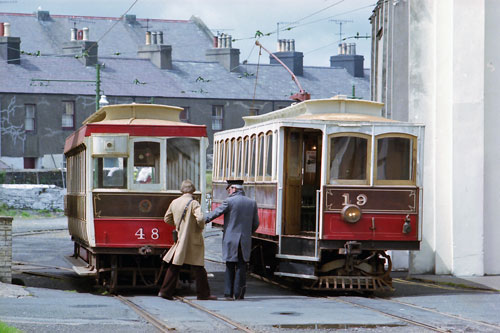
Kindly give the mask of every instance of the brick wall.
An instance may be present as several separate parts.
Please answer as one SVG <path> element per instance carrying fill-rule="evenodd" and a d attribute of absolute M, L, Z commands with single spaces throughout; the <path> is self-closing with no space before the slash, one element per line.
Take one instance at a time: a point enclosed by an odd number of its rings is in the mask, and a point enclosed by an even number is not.
<path fill-rule="evenodd" d="M 0 281 L 4 283 L 11 283 L 12 281 L 12 223 L 13 217 L 8 217 L 0 216 Z"/>

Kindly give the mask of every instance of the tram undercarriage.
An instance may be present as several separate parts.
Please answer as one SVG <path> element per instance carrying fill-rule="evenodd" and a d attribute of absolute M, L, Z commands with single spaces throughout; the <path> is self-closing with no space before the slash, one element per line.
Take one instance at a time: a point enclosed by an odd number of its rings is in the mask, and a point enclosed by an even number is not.
<path fill-rule="evenodd" d="M 277 242 L 261 239 L 254 239 L 254 248 L 252 253 L 251 264 L 253 272 L 265 277 L 290 283 L 295 286 L 305 290 L 328 291 L 358 291 L 393 290 L 391 276 L 392 262 L 390 256 L 382 250 L 362 250 L 358 242 L 346 242 L 344 248 L 319 248 L 317 257 L 302 254 L 278 254 L 278 247 Z M 298 237 L 299 242 L 304 243 L 304 238 Z"/>

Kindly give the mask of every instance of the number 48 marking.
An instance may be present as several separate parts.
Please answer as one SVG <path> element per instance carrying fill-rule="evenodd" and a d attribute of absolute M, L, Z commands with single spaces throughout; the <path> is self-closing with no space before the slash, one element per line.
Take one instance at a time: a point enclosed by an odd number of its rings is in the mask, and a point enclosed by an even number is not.
<path fill-rule="evenodd" d="M 141 227 L 136 231 L 135 236 L 138 238 L 136 239 L 142 240 L 146 238 L 146 236 L 144 232 L 144 228 Z M 151 231 L 151 239 L 155 240 L 158 239 L 159 239 L 159 229 L 157 228 L 153 228 Z"/>
<path fill-rule="evenodd" d="M 363 194 L 359 194 L 356 198 L 356 203 L 358 206 L 362 206 L 366 204 L 367 202 L 367 196 Z M 349 195 L 349 193 L 345 193 L 341 195 L 344 199 L 344 201 L 342 205 L 345 205 L 343 206 L 350 204 Z"/>

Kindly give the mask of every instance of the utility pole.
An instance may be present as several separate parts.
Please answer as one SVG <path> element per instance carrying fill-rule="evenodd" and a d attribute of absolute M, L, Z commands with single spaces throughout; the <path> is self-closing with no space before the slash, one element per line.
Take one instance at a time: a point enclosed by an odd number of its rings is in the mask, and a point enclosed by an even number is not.
<path fill-rule="evenodd" d="M 331 22 L 335 22 L 333 23 L 339 24 L 339 34 L 338 32 L 339 37 L 339 41 L 342 41 L 342 35 L 343 37 L 342 29 L 342 25 L 345 23 L 351 23 L 354 21 L 350 20 L 340 20 L 332 19 Z"/>
<path fill-rule="evenodd" d="M 34 78 L 30 80 L 33 82 L 74 82 L 91 83 L 95 83 L 96 87 L 96 111 L 98 111 L 100 106 L 99 101 L 101 96 L 101 92 L 100 88 L 101 82 L 100 74 L 101 66 L 100 64 L 96 64 L 96 80 L 83 80 L 61 79 L 36 79 Z"/>

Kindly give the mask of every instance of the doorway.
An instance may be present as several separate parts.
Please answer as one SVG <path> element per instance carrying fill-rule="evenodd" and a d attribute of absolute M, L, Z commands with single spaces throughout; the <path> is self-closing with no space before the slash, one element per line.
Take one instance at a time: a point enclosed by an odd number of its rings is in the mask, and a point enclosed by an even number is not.
<path fill-rule="evenodd" d="M 284 194 L 283 205 L 284 212 L 283 231 L 283 235 L 293 235 L 314 236 L 316 225 L 316 191 L 320 189 L 321 171 L 321 153 L 322 133 L 320 130 L 295 128 L 285 128 Z"/>

